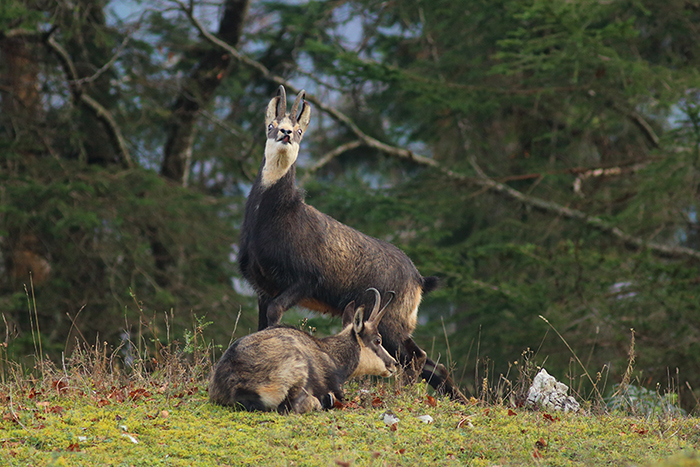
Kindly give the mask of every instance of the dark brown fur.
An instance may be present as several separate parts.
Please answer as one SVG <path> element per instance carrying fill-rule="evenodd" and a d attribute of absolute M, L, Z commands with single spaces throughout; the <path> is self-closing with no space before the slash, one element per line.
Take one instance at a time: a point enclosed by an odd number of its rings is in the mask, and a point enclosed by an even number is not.
<path fill-rule="evenodd" d="M 381 320 L 384 310 L 379 311 L 379 293 L 376 291 L 376 303 L 369 320 L 364 321 L 364 307 L 355 308 L 354 302 L 347 306 L 344 313 L 344 330 L 335 336 L 319 339 L 297 329 L 286 327 L 272 327 L 244 337 L 236 341 L 225 353 L 215 367 L 209 386 L 210 400 L 217 404 L 252 410 L 304 413 L 308 411 L 332 407 L 334 399 L 343 400 L 342 384 L 353 374 L 369 374 L 387 376 L 395 371 L 395 362 L 381 345 L 381 337 L 377 330 L 377 323 Z"/>
<path fill-rule="evenodd" d="M 376 287 L 381 292 L 394 291 L 396 299 L 388 306 L 387 315 L 380 325 L 386 349 L 400 360 L 408 376 L 412 379 L 418 371 L 434 387 L 449 392 L 453 397 L 464 400 L 463 396 L 452 382 L 443 366 L 426 359 L 426 353 L 416 345 L 412 338 L 417 319 L 417 310 L 423 294 L 437 288 L 437 278 L 422 276 L 408 257 L 397 247 L 387 242 L 368 236 L 331 218 L 304 202 L 302 192 L 296 188 L 295 172 L 298 147 L 309 120 L 310 107 L 303 99 L 303 90 L 298 96 L 291 114 L 286 114 L 285 93 L 282 87 L 279 95 L 270 102 L 266 116 L 268 141 L 259 173 L 246 203 L 246 212 L 241 234 L 239 265 L 244 276 L 254 287 L 258 295 L 259 309 L 259 330 L 277 324 L 285 311 L 295 305 L 338 316 L 348 303 L 362 300 L 362 295 L 368 287 Z M 295 136 L 287 142 L 282 139 L 287 133 Z M 296 115 L 299 103 L 303 104 L 300 113 Z"/>

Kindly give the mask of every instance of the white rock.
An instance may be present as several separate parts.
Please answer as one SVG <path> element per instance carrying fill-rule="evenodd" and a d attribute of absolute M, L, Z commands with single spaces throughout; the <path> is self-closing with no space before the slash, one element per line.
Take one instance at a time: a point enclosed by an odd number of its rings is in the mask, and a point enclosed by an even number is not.
<path fill-rule="evenodd" d="M 560 410 L 566 412 L 572 411 L 577 412 L 580 407 L 577 401 L 572 397 L 567 395 L 568 390 L 568 386 L 560 382 L 557 382 L 555 378 L 547 373 L 544 367 L 535 377 L 528 393 L 526 404 L 532 406 L 536 405 L 549 410 Z"/>
<path fill-rule="evenodd" d="M 426 424 L 432 423 L 434 420 L 432 416 L 425 414 L 427 415 L 418 416 L 417 418 Z"/>

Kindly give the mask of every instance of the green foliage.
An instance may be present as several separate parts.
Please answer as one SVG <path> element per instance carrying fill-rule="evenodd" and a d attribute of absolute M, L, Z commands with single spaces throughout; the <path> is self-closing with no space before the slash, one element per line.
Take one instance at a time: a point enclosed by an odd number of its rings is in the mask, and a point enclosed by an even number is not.
<path fill-rule="evenodd" d="M 607 403 L 609 408 L 621 411 L 627 413 L 648 418 L 663 416 L 684 416 L 686 412 L 678 407 L 678 399 L 677 394 L 670 392 L 662 395 L 657 392 L 651 391 L 645 388 L 632 385 L 628 386 L 623 389 L 618 384 L 613 387 L 613 395 L 608 399 Z"/>
<path fill-rule="evenodd" d="M 440 275 L 442 288 L 425 297 L 415 337 L 422 346 L 466 376 L 463 383 L 478 396 L 484 376 L 495 382 L 527 348 L 536 350 L 532 358 L 584 396 L 592 389 L 569 347 L 603 386 L 620 380 L 627 369 L 630 327 L 637 331 L 635 378 L 651 388 L 673 375 L 699 388 L 697 260 L 686 254 L 659 254 L 623 238 L 697 250 L 700 244 L 697 195 L 700 184 L 699 9 L 685 1 L 550 2 L 541 0 L 344 2 L 320 1 L 251 4 L 237 49 L 346 115 L 367 135 L 433 160 L 434 168 L 364 146 L 342 153 L 311 173 L 305 170 L 335 148 L 359 138 L 351 127 L 329 117 L 314 104 L 312 128 L 303 141 L 299 172 L 310 204 L 365 233 L 391 241 L 406 251 L 424 275 Z M 263 153 L 262 111 L 278 85 L 240 62 L 212 69 L 208 58 L 222 59 L 180 10 L 135 6 L 134 16 L 117 17 L 103 2 L 4 2 L 0 8 L 0 233 L 0 306 L 7 321 L 9 353 L 19 359 L 34 351 L 33 335 L 39 332 L 46 352 L 56 359 L 76 342 L 106 341 L 117 347 L 126 321 L 148 323 L 159 340 L 168 329 L 155 316 L 208 317 L 198 325 L 207 336 L 196 343 L 229 341 L 240 311 L 239 335 L 256 328 L 255 299 L 241 287 L 235 257 L 245 198 Z M 175 133 L 190 142 L 186 180 L 170 180 L 162 167 Z M 82 84 L 78 94 L 59 54 L 44 40 L 3 36 L 10 30 L 49 31 L 70 57 Z M 120 129 L 133 161 L 129 169 L 105 122 L 81 100 L 81 93 L 100 103 Z M 600 230 L 561 214 L 568 208 L 611 224 L 628 238 Z M 293 325 L 304 319 L 322 335 L 334 330 L 336 322 L 301 312 L 285 317 Z M 482 173 L 524 196 L 519 202 L 477 182 Z M 691 410 L 696 400 L 679 380 L 681 404 Z M 562 209 L 542 212 L 527 197 L 546 201 Z M 39 330 L 33 328 L 26 303 L 37 305 Z M 196 2 L 195 16 L 209 19 L 210 6 Z M 217 29 L 219 16 L 206 26 L 223 38 L 235 31 Z M 539 316 L 544 316 L 564 338 L 557 337 Z"/>

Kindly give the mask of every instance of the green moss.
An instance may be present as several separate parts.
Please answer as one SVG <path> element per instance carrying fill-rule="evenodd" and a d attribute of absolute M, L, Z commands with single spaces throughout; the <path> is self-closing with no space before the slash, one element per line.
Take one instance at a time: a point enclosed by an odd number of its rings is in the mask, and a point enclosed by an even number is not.
<path fill-rule="evenodd" d="M 48 391 L 29 398 L 28 390 L 12 396 L 11 404 L 4 403 L 0 425 L 2 446 L 1 465 L 170 465 L 331 465 L 348 463 L 355 466 L 374 465 L 550 465 L 565 466 L 588 465 L 646 465 L 689 466 L 700 465 L 696 452 L 700 436 L 696 417 L 644 419 L 617 414 L 600 416 L 573 414 L 555 414 L 546 418 L 543 413 L 497 406 L 461 405 L 445 399 L 437 399 L 432 407 L 422 385 L 397 391 L 388 385 L 379 384 L 364 390 L 351 383 L 348 398 L 354 403 L 344 409 L 301 415 L 238 412 L 209 404 L 204 391 L 194 391 L 179 398 L 149 390 L 136 400 L 112 398 L 98 391 L 88 395 L 70 391 L 61 395 Z M 382 414 L 388 409 L 400 419 L 395 430 L 383 423 Z M 426 425 L 417 416 L 428 414 L 435 420 Z"/>

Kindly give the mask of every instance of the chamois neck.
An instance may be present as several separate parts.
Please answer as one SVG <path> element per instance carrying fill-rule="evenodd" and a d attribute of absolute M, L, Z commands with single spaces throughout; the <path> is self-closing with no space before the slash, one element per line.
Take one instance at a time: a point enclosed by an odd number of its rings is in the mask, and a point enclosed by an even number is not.
<path fill-rule="evenodd" d="M 289 171 L 294 169 L 299 150 L 299 144 L 295 142 L 291 143 L 283 143 L 269 138 L 266 143 L 263 163 L 260 172 L 260 180 L 262 188 L 267 188 L 275 184 L 287 175 Z"/>
<path fill-rule="evenodd" d="M 343 380 L 347 379 L 356 369 L 359 364 L 360 358 L 360 348 L 357 336 L 352 328 L 352 324 L 344 328 L 339 334 L 327 337 L 321 340 L 321 344 L 323 348 L 335 361 L 338 367 L 342 372 Z"/>

